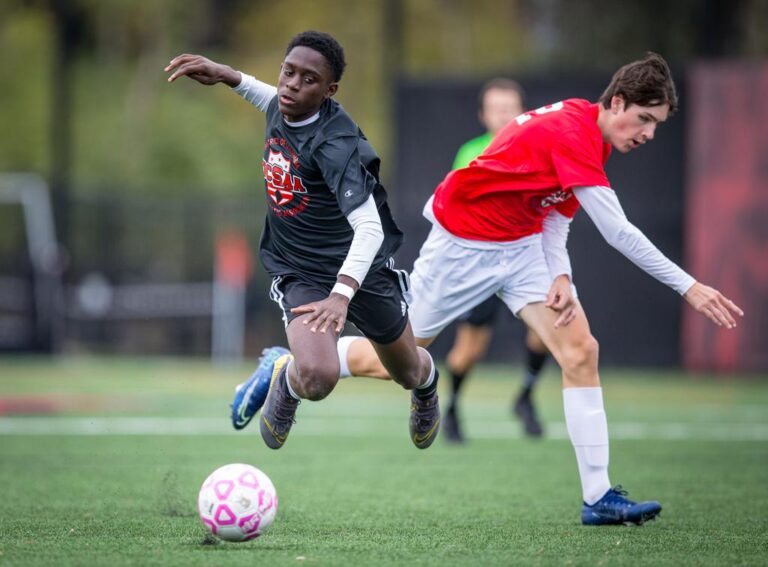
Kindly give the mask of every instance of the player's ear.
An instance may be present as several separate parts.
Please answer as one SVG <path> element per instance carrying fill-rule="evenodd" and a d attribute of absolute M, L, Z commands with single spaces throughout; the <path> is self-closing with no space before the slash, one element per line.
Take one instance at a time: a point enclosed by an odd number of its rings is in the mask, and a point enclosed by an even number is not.
<path fill-rule="evenodd" d="M 335 95 L 338 89 L 339 84 L 338 82 L 334 82 L 329 84 L 325 97 L 329 98 Z"/>
<path fill-rule="evenodd" d="M 614 95 L 611 99 L 611 108 L 612 112 L 617 113 L 625 109 L 626 107 L 624 98 L 620 95 Z"/>

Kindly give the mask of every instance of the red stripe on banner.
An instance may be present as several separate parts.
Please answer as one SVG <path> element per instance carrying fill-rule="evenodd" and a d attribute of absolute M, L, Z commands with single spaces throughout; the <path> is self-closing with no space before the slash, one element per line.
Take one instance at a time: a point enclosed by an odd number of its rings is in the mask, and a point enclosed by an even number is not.
<path fill-rule="evenodd" d="M 730 330 L 719 327 L 689 307 L 684 311 L 681 340 L 684 364 L 689 369 L 727 372 L 768 370 L 768 105 L 768 65 L 727 62 L 697 64 L 688 75 L 689 109 L 686 211 L 686 267 L 698 281 L 716 288 L 742 308 L 746 315 L 737 321 L 737 328 Z"/>

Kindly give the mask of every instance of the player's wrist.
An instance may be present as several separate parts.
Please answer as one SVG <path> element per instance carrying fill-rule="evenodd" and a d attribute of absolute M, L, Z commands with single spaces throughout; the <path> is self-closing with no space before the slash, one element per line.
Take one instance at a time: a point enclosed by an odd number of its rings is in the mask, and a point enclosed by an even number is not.
<path fill-rule="evenodd" d="M 355 294 L 356 290 L 351 286 L 341 282 L 337 282 L 332 288 L 331 293 L 336 293 L 342 295 L 351 301 Z"/>
<path fill-rule="evenodd" d="M 231 88 L 236 88 L 241 84 L 243 77 L 242 73 L 230 67 L 225 65 L 221 65 L 220 80 L 222 82 Z"/>

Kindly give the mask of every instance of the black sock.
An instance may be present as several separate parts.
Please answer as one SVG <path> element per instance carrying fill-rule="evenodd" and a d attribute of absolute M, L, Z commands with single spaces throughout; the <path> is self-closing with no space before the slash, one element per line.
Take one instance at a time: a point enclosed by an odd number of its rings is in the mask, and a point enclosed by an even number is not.
<path fill-rule="evenodd" d="M 439 376 L 437 369 L 435 367 L 434 372 L 434 378 L 431 384 L 424 388 L 415 388 L 413 391 L 416 397 L 423 400 L 431 398 L 435 393 L 437 389 L 437 385 Z"/>
<path fill-rule="evenodd" d="M 448 412 L 455 413 L 459 392 L 467 374 L 466 372 L 458 373 L 449 369 L 451 380 L 451 388 Z"/>
<path fill-rule="evenodd" d="M 546 362 L 548 355 L 547 351 L 543 353 L 532 350 L 530 347 L 526 347 L 527 353 L 526 352 L 527 361 L 527 373 L 528 373 L 537 377 Z"/>

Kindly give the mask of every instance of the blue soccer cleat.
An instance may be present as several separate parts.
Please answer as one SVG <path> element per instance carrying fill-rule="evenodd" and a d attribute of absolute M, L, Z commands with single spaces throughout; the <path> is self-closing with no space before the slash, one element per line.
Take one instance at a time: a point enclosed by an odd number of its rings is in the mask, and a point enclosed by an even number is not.
<path fill-rule="evenodd" d="M 627 491 L 623 490 L 621 485 L 609 489 L 603 497 L 593 505 L 584 504 L 581 516 L 583 525 L 640 525 L 649 520 L 655 519 L 662 509 L 661 503 L 654 501 L 649 501 L 637 503 L 626 498 Z"/>
<path fill-rule="evenodd" d="M 246 382 L 240 384 L 236 387 L 234 400 L 231 406 L 231 416 L 233 427 L 238 430 L 245 428 L 263 405 L 266 399 L 269 389 L 275 362 L 279 357 L 291 351 L 282 347 L 271 347 L 263 350 L 257 368 Z"/>

